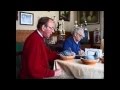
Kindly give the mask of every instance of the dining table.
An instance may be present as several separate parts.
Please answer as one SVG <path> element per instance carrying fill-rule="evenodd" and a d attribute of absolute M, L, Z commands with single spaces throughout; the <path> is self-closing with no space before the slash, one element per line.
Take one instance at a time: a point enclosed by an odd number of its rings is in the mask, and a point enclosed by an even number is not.
<path fill-rule="evenodd" d="M 83 63 L 82 63 L 81 59 L 66 60 L 56 59 L 54 62 L 53 70 L 60 69 L 62 73 L 61 74 L 60 76 L 53 77 L 50 79 L 104 79 L 104 63 L 98 62 L 94 64 L 87 65 Z"/>

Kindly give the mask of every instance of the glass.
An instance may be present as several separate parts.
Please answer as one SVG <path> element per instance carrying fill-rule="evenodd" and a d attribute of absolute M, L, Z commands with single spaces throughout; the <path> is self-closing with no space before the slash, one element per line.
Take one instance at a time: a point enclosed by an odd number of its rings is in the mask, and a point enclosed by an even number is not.
<path fill-rule="evenodd" d="M 52 30 L 55 30 L 55 28 L 48 26 L 46 27 L 48 27 Z"/>
<path fill-rule="evenodd" d="M 77 33 L 79 36 L 79 37 L 83 38 L 83 36 L 81 34 Z"/>

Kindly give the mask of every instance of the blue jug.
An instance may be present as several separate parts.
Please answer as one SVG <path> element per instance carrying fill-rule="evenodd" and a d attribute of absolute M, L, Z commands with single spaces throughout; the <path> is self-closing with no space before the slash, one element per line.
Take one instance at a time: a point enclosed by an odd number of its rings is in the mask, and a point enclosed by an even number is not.
<path fill-rule="evenodd" d="M 89 55 L 85 56 L 85 59 L 92 60 L 98 59 L 98 52 L 96 51 L 94 55 Z"/>

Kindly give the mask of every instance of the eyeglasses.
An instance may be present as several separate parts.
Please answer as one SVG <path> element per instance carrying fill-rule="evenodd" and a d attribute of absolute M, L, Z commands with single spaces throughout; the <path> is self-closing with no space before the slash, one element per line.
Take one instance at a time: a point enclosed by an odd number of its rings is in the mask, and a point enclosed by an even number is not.
<path fill-rule="evenodd" d="M 46 27 L 48 27 L 52 30 L 55 30 L 55 28 L 48 26 Z"/>
<path fill-rule="evenodd" d="M 79 37 L 83 38 L 83 35 L 82 35 L 78 33 L 76 33 L 80 36 Z"/>

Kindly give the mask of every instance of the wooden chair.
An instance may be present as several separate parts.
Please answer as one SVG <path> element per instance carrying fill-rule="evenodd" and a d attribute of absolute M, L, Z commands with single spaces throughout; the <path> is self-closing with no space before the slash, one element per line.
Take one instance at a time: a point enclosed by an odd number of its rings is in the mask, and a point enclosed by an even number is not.
<path fill-rule="evenodd" d="M 21 58 L 22 52 L 16 52 L 16 79 L 19 79 L 20 70 L 21 66 Z"/>
<path fill-rule="evenodd" d="M 23 47 L 23 43 L 17 42 L 16 43 L 16 79 L 19 79 L 19 75 L 21 66 L 21 59 Z"/>

